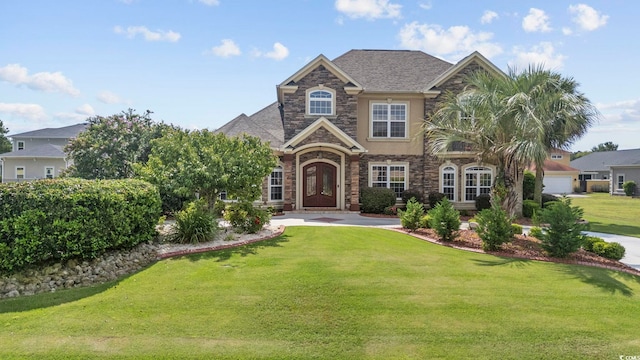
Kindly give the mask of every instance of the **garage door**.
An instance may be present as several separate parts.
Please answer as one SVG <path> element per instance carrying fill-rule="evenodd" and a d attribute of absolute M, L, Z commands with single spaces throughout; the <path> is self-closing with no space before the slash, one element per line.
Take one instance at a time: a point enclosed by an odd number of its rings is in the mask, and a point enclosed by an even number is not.
<path fill-rule="evenodd" d="M 569 194 L 573 192 L 572 185 L 572 180 L 571 176 L 544 176 L 543 180 L 544 187 L 543 190 L 544 193 L 555 194 Z"/>

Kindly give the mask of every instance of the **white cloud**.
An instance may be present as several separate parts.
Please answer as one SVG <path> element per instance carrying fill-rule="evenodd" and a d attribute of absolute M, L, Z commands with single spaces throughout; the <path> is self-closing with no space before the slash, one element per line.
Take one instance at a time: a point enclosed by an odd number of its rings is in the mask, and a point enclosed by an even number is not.
<path fill-rule="evenodd" d="M 343 13 L 349 17 L 354 19 L 359 18 L 365 18 L 370 20 L 382 18 L 400 18 L 402 5 L 399 4 L 389 3 L 389 0 L 335 0 L 335 7 L 339 12 Z"/>
<path fill-rule="evenodd" d="M 606 25 L 609 15 L 602 15 L 597 11 L 591 7 L 585 4 L 579 4 L 577 5 L 569 5 L 569 12 L 573 15 L 572 20 L 574 22 L 583 30 L 588 31 L 592 31 Z"/>
<path fill-rule="evenodd" d="M 77 112 L 76 113 L 88 116 L 92 116 L 95 115 L 95 111 L 91 105 L 87 104 L 83 104 L 75 110 Z"/>
<path fill-rule="evenodd" d="M 562 33 L 565 35 L 569 35 L 573 34 L 573 30 L 571 28 L 567 27 L 563 27 L 562 29 Z"/>
<path fill-rule="evenodd" d="M 76 121 L 84 121 L 88 118 L 94 116 L 95 112 L 92 106 L 88 104 L 84 104 L 79 107 L 72 113 L 63 112 L 57 113 L 54 116 L 59 119 L 64 119 Z"/>
<path fill-rule="evenodd" d="M 273 59 L 279 61 L 284 59 L 289 56 L 289 51 L 282 43 L 276 42 L 273 46 L 273 50 L 269 52 L 264 53 L 256 49 L 251 53 L 255 57 L 264 57 Z"/>
<path fill-rule="evenodd" d="M 217 56 L 227 58 L 233 56 L 237 56 L 241 54 L 240 49 L 234 41 L 230 39 L 223 39 L 222 44 L 211 49 L 211 53 Z"/>
<path fill-rule="evenodd" d="M 405 25 L 400 31 L 399 35 L 402 47 L 421 50 L 440 56 L 451 58 L 456 61 L 476 50 L 489 58 L 499 54 L 503 51 L 500 45 L 489 41 L 493 38 L 493 34 L 489 32 L 480 32 L 474 33 L 471 29 L 466 26 L 454 26 L 447 29 L 442 29 L 439 25 L 425 24 L 420 24 L 416 21 Z"/>
<path fill-rule="evenodd" d="M 547 14 L 542 10 L 534 8 L 530 8 L 528 15 L 523 18 L 522 25 L 523 29 L 527 32 L 548 32 L 552 30 L 549 24 L 549 18 Z"/>
<path fill-rule="evenodd" d="M 116 94 L 112 92 L 106 90 L 101 92 L 97 95 L 97 99 L 101 102 L 105 103 L 106 104 L 113 104 L 122 103 L 124 102 L 121 97 Z"/>
<path fill-rule="evenodd" d="M 558 70 L 563 67 L 566 56 L 555 53 L 554 45 L 549 42 L 542 42 L 527 50 L 520 47 L 515 47 L 513 51 L 516 57 L 515 59 L 509 62 L 509 66 L 514 67 L 518 69 L 522 69 L 526 68 L 530 65 L 543 65 L 545 68 L 550 69 Z"/>
<path fill-rule="evenodd" d="M 480 20 L 482 24 L 489 24 L 493 22 L 493 20 L 497 19 L 498 18 L 498 14 L 496 12 L 489 10 L 485 10 Z"/>
<path fill-rule="evenodd" d="M 14 117 L 25 118 L 31 120 L 41 120 L 46 118 L 46 115 L 42 106 L 36 104 L 14 103 L 0 103 L 0 113 L 7 114 Z"/>
<path fill-rule="evenodd" d="M 420 3 L 419 2 L 419 7 L 426 10 L 430 10 L 432 8 L 432 4 L 429 0 L 428 2 Z"/>
<path fill-rule="evenodd" d="M 143 36 L 146 41 L 160 41 L 177 42 L 182 36 L 178 33 L 170 30 L 168 31 L 158 30 L 154 32 L 150 30 L 144 26 L 129 26 L 126 30 L 119 26 L 114 26 L 114 33 L 126 35 L 129 38 L 134 38 L 139 34 Z"/>
<path fill-rule="evenodd" d="M 72 81 L 68 79 L 60 72 L 39 72 L 29 76 L 28 69 L 18 64 L 11 64 L 0 68 L 0 79 L 16 85 L 24 85 L 34 90 L 49 92 L 59 92 L 68 94 L 74 96 L 78 96 L 80 93 L 73 85 Z"/>
<path fill-rule="evenodd" d="M 208 6 L 215 6 L 219 5 L 219 0 L 199 0 L 199 2 L 204 4 Z"/>

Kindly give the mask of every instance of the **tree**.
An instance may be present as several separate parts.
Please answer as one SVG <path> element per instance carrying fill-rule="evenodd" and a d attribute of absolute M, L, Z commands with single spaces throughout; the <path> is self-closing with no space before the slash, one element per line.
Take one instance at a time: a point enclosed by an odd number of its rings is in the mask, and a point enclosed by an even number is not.
<path fill-rule="evenodd" d="M 73 161 L 73 165 L 66 171 L 68 176 L 90 179 L 109 179 L 130 178 L 134 176 L 133 163 L 146 163 L 150 152 L 151 140 L 160 136 L 163 128 L 170 126 L 168 125 L 154 123 L 150 116 L 152 112 L 148 110 L 141 115 L 134 112 L 133 108 L 108 117 L 96 116 L 87 120 L 89 126 L 65 147 L 65 151 Z"/>
<path fill-rule="evenodd" d="M 147 164 L 136 165 L 136 173 L 143 179 L 157 185 L 164 199 L 175 197 L 193 197 L 195 193 L 207 201 L 211 209 L 221 191 L 226 191 L 228 196 L 251 201 L 256 200 L 260 195 L 264 178 L 271 173 L 276 164 L 276 159 L 268 144 L 262 143 L 258 138 L 249 136 L 229 138 L 223 134 L 216 134 L 207 130 L 192 131 L 180 129 L 167 129 L 161 137 L 152 141 L 152 149 Z"/>
<path fill-rule="evenodd" d="M 9 129 L 5 127 L 2 120 L 0 120 L 0 154 L 12 151 L 12 146 L 11 142 L 7 139 L 6 135 L 9 131 Z"/>
<path fill-rule="evenodd" d="M 601 143 L 591 149 L 591 152 L 596 152 L 613 151 L 617 151 L 618 149 L 618 144 L 614 144 L 614 143 L 610 141 L 606 141 L 608 142 Z"/>
<path fill-rule="evenodd" d="M 456 142 L 465 142 L 480 162 L 495 164 L 497 171 L 492 191 L 502 200 L 501 206 L 510 216 L 519 215 L 522 207 L 522 195 L 520 191 L 525 166 L 534 161 L 540 170 L 552 147 L 564 147 L 584 132 L 597 112 L 583 95 L 575 92 L 576 83 L 557 74 L 540 68 L 531 67 L 526 71 L 519 73 L 512 68 L 506 76 L 498 76 L 482 71 L 473 72 L 464 79 L 468 86 L 459 94 L 447 93 L 435 111 L 424 124 L 429 149 L 433 154 L 442 155 Z"/>

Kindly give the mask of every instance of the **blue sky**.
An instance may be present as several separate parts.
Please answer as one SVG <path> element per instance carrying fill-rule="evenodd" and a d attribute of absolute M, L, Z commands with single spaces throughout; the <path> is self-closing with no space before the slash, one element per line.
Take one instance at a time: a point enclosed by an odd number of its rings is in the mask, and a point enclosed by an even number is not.
<path fill-rule="evenodd" d="M 587 135 L 573 145 L 572 150 L 587 150 L 599 143 L 611 140 L 623 149 L 640 148 L 640 73 L 635 65 L 640 59 L 640 47 L 634 38 L 640 33 L 640 2 L 629 0 L 548 1 L 470 0 L 286 0 L 264 1 L 234 0 L 40 0 L 2 0 L 0 5 L 0 117 L 11 134 L 46 127 L 57 127 L 78 123 L 93 115 L 109 116 L 130 108 L 154 111 L 153 119 L 189 128 L 217 128 L 242 113 L 251 114 L 276 100 L 275 86 L 320 54 L 332 59 L 351 49 L 405 49 L 420 50 L 454 63 L 477 49 L 505 72 L 509 66 L 523 68 L 533 63 L 540 63 L 578 81 L 582 92 L 597 106 L 603 116 Z"/>

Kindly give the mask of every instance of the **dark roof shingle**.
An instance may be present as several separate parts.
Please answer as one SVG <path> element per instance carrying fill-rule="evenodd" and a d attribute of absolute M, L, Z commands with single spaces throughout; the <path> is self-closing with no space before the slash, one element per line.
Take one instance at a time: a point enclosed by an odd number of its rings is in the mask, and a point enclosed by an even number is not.
<path fill-rule="evenodd" d="M 84 123 L 79 123 L 81 124 L 77 124 L 58 128 L 45 128 L 17 134 L 9 135 L 9 137 L 14 138 L 51 138 L 62 139 L 73 138 L 77 137 L 79 133 L 83 131 L 87 128 L 88 124 Z"/>

